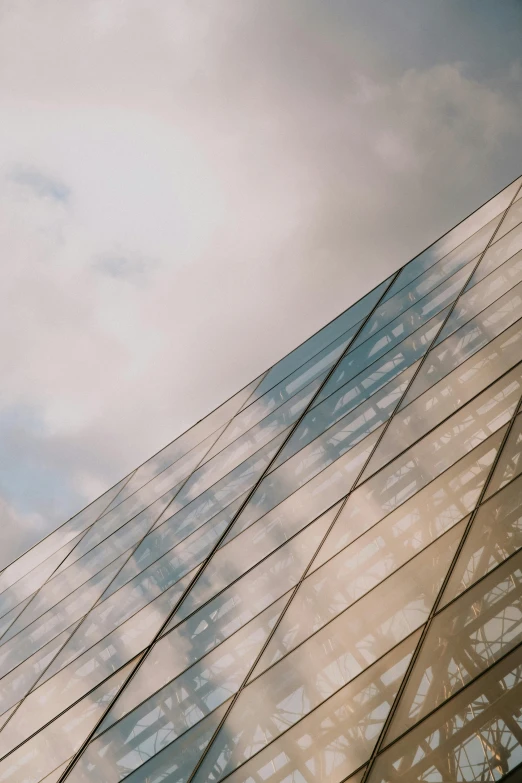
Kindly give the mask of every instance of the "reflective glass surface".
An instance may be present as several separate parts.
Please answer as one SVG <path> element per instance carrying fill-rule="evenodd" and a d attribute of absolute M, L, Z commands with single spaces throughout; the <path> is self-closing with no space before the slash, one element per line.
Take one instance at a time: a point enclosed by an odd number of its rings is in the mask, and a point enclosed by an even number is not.
<path fill-rule="evenodd" d="M 453 783 L 518 780 L 522 772 L 521 656 L 522 648 L 522 184 L 521 177 L 88 506 L 0 572 L 0 782 L 13 783 L 297 783 Z"/>

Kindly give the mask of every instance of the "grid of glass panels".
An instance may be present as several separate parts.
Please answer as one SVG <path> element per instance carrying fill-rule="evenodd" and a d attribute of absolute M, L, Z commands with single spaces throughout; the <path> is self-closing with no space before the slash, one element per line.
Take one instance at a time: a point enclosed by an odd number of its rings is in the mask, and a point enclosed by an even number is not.
<path fill-rule="evenodd" d="M 117 783 L 320 783 L 396 783 L 498 780 L 522 773 L 522 177 L 288 355 L 0 573 L 0 783 Z"/>

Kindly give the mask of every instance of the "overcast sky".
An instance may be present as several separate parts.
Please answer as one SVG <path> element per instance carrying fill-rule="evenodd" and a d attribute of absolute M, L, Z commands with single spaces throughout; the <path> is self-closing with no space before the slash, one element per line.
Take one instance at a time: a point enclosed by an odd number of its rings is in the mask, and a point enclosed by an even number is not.
<path fill-rule="evenodd" d="M 1 566 L 60 523 L 299 343 L 522 172 L 522 2 L 518 0 L 316 0 L 0 0 L 0 245 L 1 270 L 0 501 Z"/>

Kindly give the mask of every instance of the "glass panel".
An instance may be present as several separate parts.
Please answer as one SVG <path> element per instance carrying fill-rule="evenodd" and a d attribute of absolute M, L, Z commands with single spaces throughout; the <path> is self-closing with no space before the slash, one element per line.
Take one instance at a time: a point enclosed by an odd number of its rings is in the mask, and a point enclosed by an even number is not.
<path fill-rule="evenodd" d="M 176 514 L 146 536 L 110 585 L 105 594 L 107 597 L 154 563 L 164 564 L 173 561 L 179 554 L 199 541 L 198 549 L 205 546 L 203 539 L 216 541 L 228 527 L 233 518 L 247 497 L 246 492 L 235 501 L 189 536 L 178 523 L 178 515 Z M 168 553 L 172 553 L 167 560 L 165 557 Z"/>
<path fill-rule="evenodd" d="M 171 508 L 172 499 L 177 495 L 183 486 L 183 482 L 176 482 L 169 468 L 98 520 L 64 564 L 62 570 L 70 565 L 73 561 L 130 520 L 140 513 L 145 511 L 147 517 L 153 517 L 151 524 L 155 522 L 167 506 Z"/>
<path fill-rule="evenodd" d="M 328 632 L 336 627 L 339 616 L 348 609 L 348 614 L 343 615 L 346 622 L 351 622 L 351 618 L 357 618 L 364 607 L 374 606 L 380 595 L 384 606 L 389 605 L 391 614 L 402 604 L 404 594 L 401 598 L 401 586 L 416 570 L 434 567 L 437 572 L 441 570 L 440 561 L 446 562 L 448 554 L 455 551 L 465 529 L 465 519 L 444 535 L 440 544 L 427 545 L 415 559 L 406 559 L 402 566 L 391 567 L 386 575 L 383 567 L 380 574 L 376 568 L 374 574 L 369 573 L 366 585 L 361 577 L 358 584 L 351 583 L 346 574 L 339 573 L 342 569 L 339 558 L 335 558 L 302 583 L 251 677 L 257 677 L 270 666 L 305 642 L 319 629 Z M 336 591 L 336 579 L 339 574 L 340 582 Z M 392 600 L 386 597 L 388 593 L 396 598 Z M 325 585 L 325 581 L 330 581 L 330 586 Z M 298 653 L 298 662 L 303 656 Z M 342 555 L 350 553 L 345 549 Z M 441 579 L 446 575 L 442 572 Z"/>
<path fill-rule="evenodd" d="M 475 353 L 519 319 L 522 306 L 522 283 L 518 285 L 487 308 L 445 340 L 430 351 L 421 369 L 414 380 L 400 407 L 404 407 L 447 374 Z"/>
<path fill-rule="evenodd" d="M 310 410 L 296 428 L 271 467 L 272 470 L 305 446 L 380 389 L 423 356 L 439 329 L 448 310 L 444 310 L 391 351 L 367 368 L 354 379 Z"/>
<path fill-rule="evenodd" d="M 182 486 L 184 482 L 197 467 L 204 460 L 215 440 L 224 429 L 220 428 L 217 432 L 212 435 L 179 460 L 168 467 L 153 478 L 132 494 L 128 494 L 125 498 L 119 497 L 99 521 L 111 520 L 114 529 L 129 519 L 136 513 L 150 504 L 166 492 L 176 486 Z"/>
<path fill-rule="evenodd" d="M 134 661 L 126 667 L 118 672 L 94 691 L 23 745 L 0 762 L 0 780 L 15 783 L 36 783 L 44 778 L 58 766 L 73 755 L 88 735 L 138 661 Z"/>
<path fill-rule="evenodd" d="M 263 374 L 256 379 L 169 444 L 139 467 L 120 498 L 123 499 L 133 493 L 167 468 L 179 460 L 198 445 L 207 440 L 206 451 L 210 448 L 222 429 L 233 417 L 248 400 L 262 379 Z M 175 479 L 170 486 L 181 479 Z"/>
<path fill-rule="evenodd" d="M 435 617 L 428 632 L 403 694 L 398 708 L 386 737 L 387 744 L 395 739 L 489 667 L 513 648 L 522 640 L 522 552 L 494 571 Z"/>
<path fill-rule="evenodd" d="M 88 753 L 92 776 L 98 777 L 97 769 L 100 765 L 109 767 L 113 776 L 115 771 L 120 771 L 120 777 L 131 771 L 152 755 L 159 752 L 237 692 L 285 605 L 284 597 L 260 615 L 190 668 L 91 743 Z"/>
<path fill-rule="evenodd" d="M 351 329 L 368 315 L 385 291 L 392 278 L 390 277 L 310 338 L 295 349 L 272 367 L 256 390 L 255 397 L 259 397 L 330 344 L 339 336 Z"/>
<path fill-rule="evenodd" d="M 118 493 L 129 479 L 128 476 L 121 481 L 55 531 L 44 539 L 2 571 L 0 575 L 0 591 L 4 590 L 40 564 L 90 526 L 105 509 L 110 502 Z M 45 577 L 38 587 L 45 581 Z"/>
<path fill-rule="evenodd" d="M 421 554 L 414 568 L 409 564 L 371 592 L 243 689 L 208 753 L 194 780 L 219 780 L 303 717 L 363 671 L 425 622 L 449 565 L 457 542 L 450 539 L 454 531 L 450 531 Z"/>
<path fill-rule="evenodd" d="M 376 444 L 382 429 L 382 425 L 358 444 L 280 503 L 274 507 L 272 503 L 272 496 L 269 492 L 263 493 L 264 483 L 260 484 L 259 491 L 256 491 L 232 526 L 222 545 L 223 546 L 253 524 L 259 519 L 263 519 L 262 528 L 280 524 L 283 518 L 287 520 L 284 524 L 293 525 L 306 523 L 336 502 L 351 489 L 353 483 Z"/>
<path fill-rule="evenodd" d="M 247 530 L 221 548 L 208 563 L 197 583 L 184 600 L 179 612 L 179 617 L 185 617 L 243 573 L 271 551 L 297 532 L 335 502 L 350 486 L 375 443 L 377 434 L 375 433 L 331 466 Z"/>
<path fill-rule="evenodd" d="M 80 538 L 78 536 L 71 541 L 48 558 L 42 563 L 20 579 L 7 589 L 0 596 L 0 614 L 3 615 L 19 604 L 38 590 L 60 565 Z"/>
<path fill-rule="evenodd" d="M 447 321 L 436 341 L 437 345 L 478 313 L 495 301 L 521 281 L 522 277 L 522 253 L 519 253 L 503 264 L 462 296 Z"/>
<path fill-rule="evenodd" d="M 453 522 L 445 518 L 442 525 L 436 523 L 432 526 L 430 518 L 417 518 L 416 523 L 393 525 L 392 514 L 323 566 L 308 576 L 300 586 L 256 668 L 256 676 L 304 641 L 314 632 L 323 626 L 388 577 L 444 533 Z M 455 537 L 460 540 L 468 518 L 464 518 L 455 529 Z"/>
<path fill-rule="evenodd" d="M 200 609 L 174 630 L 163 637 L 153 648 L 128 687 L 115 704 L 105 722 L 106 726 L 126 714 L 150 694 L 158 690 L 181 672 L 230 636 L 297 583 L 322 540 L 338 507 L 333 512 L 325 514 L 259 564 L 241 579 Z M 180 622 L 176 616 L 171 620 L 171 625 Z"/>
<path fill-rule="evenodd" d="M 507 441 L 502 451 L 500 458 L 486 492 L 486 498 L 503 487 L 520 474 L 522 470 L 522 416 L 518 415 L 515 420 Z"/>
<path fill-rule="evenodd" d="M 377 428 L 386 422 L 393 412 L 412 378 L 416 365 L 406 370 L 382 389 L 333 426 L 263 479 L 248 504 L 249 510 L 252 505 L 260 504 L 264 512 L 269 511 L 310 480 L 346 453 Z"/>
<path fill-rule="evenodd" d="M 470 259 L 482 252 L 501 219 L 503 211 L 507 208 L 517 191 L 522 177 L 505 189 L 438 240 L 406 265 L 388 292 L 386 298 L 407 285 L 426 269 L 430 267 L 453 251 L 464 254 Z M 465 241 L 472 237 L 470 242 Z M 481 231 L 488 224 L 487 228 Z"/>
<path fill-rule="evenodd" d="M 521 357 L 513 348 L 515 335 L 522 349 L 522 321 L 508 338 L 504 335 L 498 337 L 454 370 L 395 415 L 370 462 L 363 477 L 370 475 L 422 437 L 430 430 L 461 407 L 513 366 Z"/>
<path fill-rule="evenodd" d="M 339 783 L 352 771 L 369 758 L 397 692 L 420 634 L 416 632 L 408 638 L 315 710 L 252 758 L 227 779 L 227 783 L 253 783 L 257 781 L 272 783 L 285 783 L 304 780 L 308 783 Z M 362 772 L 348 779 L 347 783 L 360 781 Z M 257 706 L 252 703 L 251 710 L 254 714 Z"/>
<path fill-rule="evenodd" d="M 474 508 L 502 441 L 506 427 L 484 441 L 467 455 L 432 481 L 433 476 L 423 470 L 411 474 L 408 468 L 412 462 L 399 460 L 396 468 L 385 469 L 391 474 L 392 480 L 387 475 L 379 474 L 351 494 L 313 564 L 313 569 L 317 568 L 388 514 L 393 514 L 393 519 L 387 524 L 408 524 L 409 517 L 432 518 L 435 513 L 437 518 L 442 520 L 447 516 L 456 522 Z"/>
<path fill-rule="evenodd" d="M 356 329 L 352 329 L 348 333 L 344 334 L 306 364 L 245 408 L 232 420 L 219 439 L 211 453 L 217 452 L 233 441 L 280 408 L 282 404 L 293 398 L 296 394 L 310 386 L 314 382 L 321 383 L 328 371 L 340 357 L 348 345 Z"/>
<path fill-rule="evenodd" d="M 522 248 L 522 226 L 520 226 L 500 240 L 495 242 L 485 253 L 478 267 L 467 286 L 467 290 L 473 287 L 491 273 L 496 270 L 509 260 L 513 260 L 514 257 L 518 257 L 519 252 Z"/>
<path fill-rule="evenodd" d="M 61 669 L 125 622 L 147 606 L 155 597 L 153 589 L 148 590 L 147 583 L 134 586 L 130 583 L 109 599 L 98 604 L 86 617 L 78 629 L 51 664 L 42 678 L 41 684 L 52 677 Z M 144 611 L 140 618 L 146 626 L 146 617 L 153 621 L 156 608 L 161 612 L 170 610 L 177 602 L 197 572 L 196 569 L 170 588 L 169 592 L 164 594 L 158 605 L 154 605 L 152 614 L 148 611 Z M 123 635 L 129 628 L 134 629 L 134 624 L 130 624 L 121 631 Z"/>
<path fill-rule="evenodd" d="M 522 364 L 520 364 L 489 387 L 412 447 L 419 462 L 431 462 L 431 470 L 435 469 L 439 474 L 447 465 L 450 458 L 449 446 L 462 454 L 474 448 L 483 438 L 496 430 L 510 419 L 515 410 L 521 395 L 522 387 Z M 361 480 L 364 481 L 379 468 L 370 462 Z M 413 430 L 416 424 L 421 430 L 424 426 L 420 417 L 410 425 Z M 401 428 L 404 437 L 408 439 L 407 429 Z M 397 460 L 408 459 L 408 452 Z M 391 451 L 393 445 L 388 447 Z"/>
<path fill-rule="evenodd" d="M 94 604 L 125 559 L 124 555 L 83 585 L 41 617 L 7 642 L 0 646 L 0 675 L 4 675 L 35 652 L 85 614 Z"/>
<path fill-rule="evenodd" d="M 466 539 L 445 591 L 443 599 L 443 604 L 453 599 L 522 547 L 522 478 L 509 485 L 497 495 L 481 506 Z"/>
<path fill-rule="evenodd" d="M 142 537 L 143 531 L 150 522 L 144 511 L 139 516 L 118 531 L 75 562 L 69 567 L 49 580 L 33 598 L 30 604 L 11 627 L 8 634 L 2 640 L 5 641 L 58 603 L 124 553 L 129 554 L 137 540 Z"/>
<path fill-rule="evenodd" d="M 267 415 L 256 424 L 236 439 L 226 437 L 230 429 L 237 432 L 239 416 L 234 419 L 218 440 L 209 455 L 204 467 L 213 463 L 218 464 L 222 475 L 230 470 L 267 442 L 294 423 L 304 411 L 325 378 L 326 373 L 322 373 L 317 378 L 277 407 L 277 409 Z M 242 415 L 250 412 L 253 406 L 249 406 Z M 259 406 L 263 400 L 259 400 L 254 404 Z M 214 465 L 212 474 L 216 476 L 216 469 Z M 227 466 L 226 470 L 221 467 L 222 463 Z M 211 459 L 219 453 L 219 458 Z M 212 483 L 217 480 L 218 476 L 213 478 Z"/>
<path fill-rule="evenodd" d="M 106 564 L 115 561 L 121 554 L 126 554 L 126 558 L 120 566 L 126 561 L 136 543 L 141 540 L 153 523 L 158 514 L 158 509 L 151 508 L 141 514 L 104 541 L 85 556 L 72 564 L 69 568 L 57 574 L 55 578 L 47 582 L 32 602 L 11 627 L 2 641 L 6 641 L 62 600 L 90 578 L 104 568 Z"/>
<path fill-rule="evenodd" d="M 229 701 L 220 707 L 186 732 L 156 755 L 154 747 L 147 748 L 140 747 L 138 751 L 129 753 L 128 758 L 121 758 L 118 770 L 106 763 L 101 755 L 96 755 L 93 762 L 90 747 L 79 760 L 73 771 L 67 779 L 68 783 L 93 783 L 92 771 L 97 764 L 99 780 L 122 778 L 129 771 L 135 769 L 126 779 L 126 783 L 158 783 L 168 780 L 177 783 L 186 783 L 228 708 Z M 136 769 L 137 763 L 142 765 Z"/>
<path fill-rule="evenodd" d="M 26 695 L 77 626 L 76 623 L 56 637 L 0 680 L 0 714 L 2 714 Z"/>
<path fill-rule="evenodd" d="M 316 399 L 315 405 L 353 378 L 379 357 L 398 344 L 408 336 L 451 303 L 457 297 L 470 274 L 473 262 L 465 267 L 439 286 L 432 292 L 411 307 L 380 331 L 352 350 L 348 352 L 327 382 Z"/>
<path fill-rule="evenodd" d="M 522 739 L 520 727 L 522 720 L 522 669 L 519 650 L 515 651 L 497 664 L 403 738 L 377 757 L 376 763 L 368 779 L 369 783 L 424 783 L 430 781 L 473 781 L 480 782 L 497 780 L 522 762 Z"/>
<path fill-rule="evenodd" d="M 285 432 L 276 438 L 193 501 L 182 509 L 174 516 L 172 512 L 177 508 L 175 504 L 168 508 L 156 524 L 156 529 L 166 519 L 170 519 L 170 524 L 186 535 L 195 530 L 217 514 L 253 486 L 267 467 L 289 433 Z"/>
<path fill-rule="evenodd" d="M 398 291 L 378 306 L 350 348 L 351 350 L 384 327 L 406 310 L 429 293 L 459 270 L 468 264 L 471 260 L 478 261 L 476 254 L 472 255 L 474 247 L 470 246 L 469 250 L 451 253 L 444 259 L 428 269 L 413 281 L 409 286 Z M 475 240 L 475 246 L 482 247 L 483 239 L 479 239 L 478 244 Z"/>
<path fill-rule="evenodd" d="M 246 460 L 268 442 L 274 443 L 274 438 L 284 432 L 292 425 L 303 412 L 319 385 L 315 384 L 311 394 L 309 388 L 306 395 L 299 395 L 291 401 L 292 405 L 284 404 L 276 413 L 264 420 L 263 425 L 268 421 L 267 428 L 261 427 L 250 430 L 196 470 L 183 486 L 172 505 L 172 512 L 180 509 L 201 495 L 206 490 L 238 467 L 244 466 Z"/>

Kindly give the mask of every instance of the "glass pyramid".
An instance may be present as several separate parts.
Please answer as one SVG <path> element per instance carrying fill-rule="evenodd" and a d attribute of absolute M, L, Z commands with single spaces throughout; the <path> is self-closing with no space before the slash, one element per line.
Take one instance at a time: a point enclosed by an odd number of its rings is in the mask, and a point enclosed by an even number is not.
<path fill-rule="evenodd" d="M 521 177 L 329 324 L 0 573 L 0 783 L 114 783 L 123 779 L 131 783 L 392 783 L 521 780 L 522 774 L 522 185 Z"/>

